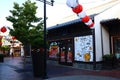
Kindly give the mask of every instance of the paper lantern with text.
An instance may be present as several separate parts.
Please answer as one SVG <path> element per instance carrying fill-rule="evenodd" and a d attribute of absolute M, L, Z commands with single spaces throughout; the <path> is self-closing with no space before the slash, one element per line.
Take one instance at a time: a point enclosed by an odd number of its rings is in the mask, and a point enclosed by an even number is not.
<path fill-rule="evenodd" d="M 2 31 L 3 33 L 7 31 L 6 27 L 3 26 L 1 29 L 1 33 Z"/>

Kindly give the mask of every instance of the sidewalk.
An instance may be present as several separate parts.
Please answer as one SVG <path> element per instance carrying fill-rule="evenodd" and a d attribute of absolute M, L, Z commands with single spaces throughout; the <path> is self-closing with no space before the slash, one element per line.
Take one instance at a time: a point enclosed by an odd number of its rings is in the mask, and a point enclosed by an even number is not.
<path fill-rule="evenodd" d="M 2 63 L 0 63 L 0 80 L 44 80 L 42 79 L 34 78 L 33 76 L 32 69 L 32 65 L 29 63 L 24 63 L 22 59 L 23 58 L 17 57 L 13 57 L 15 58 L 5 58 L 4 62 Z"/>
<path fill-rule="evenodd" d="M 81 75 L 77 76 L 72 76 L 60 77 L 48 79 L 45 80 L 120 80 L 120 79 L 118 79 L 110 77 L 104 77 L 96 76 L 84 75 Z"/>
<path fill-rule="evenodd" d="M 68 67 L 60 65 L 56 65 L 48 64 L 47 67 L 47 71 L 48 79 L 44 79 L 47 80 L 68 80 L 66 79 L 73 80 L 120 80 L 120 70 L 103 70 L 99 71 L 89 70 L 75 69 L 77 68 Z M 33 75 L 32 70 L 32 66 L 31 62 L 27 61 L 26 62 L 25 64 L 21 57 L 17 57 L 15 58 L 5 58 L 5 59 L 4 63 L 0 63 L 0 80 L 44 80 L 40 78 L 35 78 Z"/>

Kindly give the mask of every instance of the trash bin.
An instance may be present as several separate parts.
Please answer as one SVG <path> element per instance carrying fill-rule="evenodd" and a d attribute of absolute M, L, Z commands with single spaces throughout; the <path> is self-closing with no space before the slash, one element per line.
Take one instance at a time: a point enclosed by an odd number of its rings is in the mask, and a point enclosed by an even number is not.
<path fill-rule="evenodd" d="M 0 62 L 4 62 L 4 54 L 0 54 Z"/>
<path fill-rule="evenodd" d="M 44 61 L 43 56 L 44 56 L 43 53 L 41 53 L 40 49 L 33 49 L 31 53 L 32 57 L 32 61 L 33 69 L 33 73 L 34 77 L 43 77 L 44 76 L 43 72 L 44 74 L 43 69 L 44 71 L 43 67 L 44 69 L 44 64 L 43 59 Z"/>

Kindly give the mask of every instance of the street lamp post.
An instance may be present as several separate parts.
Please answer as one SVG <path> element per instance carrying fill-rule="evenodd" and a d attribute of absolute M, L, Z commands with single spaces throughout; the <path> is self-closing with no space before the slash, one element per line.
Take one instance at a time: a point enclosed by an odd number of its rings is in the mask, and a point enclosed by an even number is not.
<path fill-rule="evenodd" d="M 51 0 L 51 2 L 44 0 L 37 0 L 44 3 L 44 57 L 43 55 L 44 59 L 43 63 L 44 61 L 43 66 L 44 64 L 43 71 L 44 69 L 43 74 L 43 78 L 47 78 L 47 73 L 46 69 L 47 67 L 47 63 L 46 62 L 48 61 L 46 61 L 47 47 L 47 42 L 46 44 L 47 40 L 46 27 L 46 4 L 53 6 L 54 0 Z"/>

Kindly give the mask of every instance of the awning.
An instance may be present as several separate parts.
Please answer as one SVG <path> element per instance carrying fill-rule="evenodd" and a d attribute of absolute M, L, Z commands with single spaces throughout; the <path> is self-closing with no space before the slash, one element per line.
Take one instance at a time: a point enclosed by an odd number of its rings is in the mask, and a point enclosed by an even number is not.
<path fill-rule="evenodd" d="M 103 26 L 110 28 L 120 28 L 120 19 L 116 18 L 112 19 L 110 19 L 101 21 L 100 24 Z"/>
<path fill-rule="evenodd" d="M 104 27 L 108 29 L 106 30 L 108 30 L 110 35 L 120 35 L 120 19 L 116 18 L 117 19 L 104 20 L 99 23 Z"/>
<path fill-rule="evenodd" d="M 56 29 L 57 28 L 66 27 L 73 24 L 81 22 L 82 24 L 81 19 L 77 19 L 75 20 L 74 20 L 60 24 L 54 25 L 56 26 L 52 26 L 48 28 L 47 29 L 47 30 Z"/>

